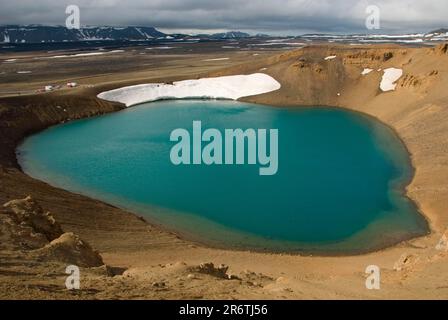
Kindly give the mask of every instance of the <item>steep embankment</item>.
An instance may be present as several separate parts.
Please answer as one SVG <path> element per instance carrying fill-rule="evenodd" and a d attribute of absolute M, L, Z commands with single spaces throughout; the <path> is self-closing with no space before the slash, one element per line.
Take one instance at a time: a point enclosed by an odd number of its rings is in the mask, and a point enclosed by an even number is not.
<path fill-rule="evenodd" d="M 52 125 L 71 120 L 83 118 L 120 110 L 124 107 L 118 104 L 107 103 L 90 96 L 87 92 L 84 91 L 78 94 L 51 94 L 36 96 L 31 95 L 29 96 L 5 98 L 0 99 L 0 132 L 2 151 L 0 154 L 0 165 L 8 167 L 16 167 L 16 162 L 14 150 L 18 143 L 26 136 L 30 134 L 44 129 Z"/>

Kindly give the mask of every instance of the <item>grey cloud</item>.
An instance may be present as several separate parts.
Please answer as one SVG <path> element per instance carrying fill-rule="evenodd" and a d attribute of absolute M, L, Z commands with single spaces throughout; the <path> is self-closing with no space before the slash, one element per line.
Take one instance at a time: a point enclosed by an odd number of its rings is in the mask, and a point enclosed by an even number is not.
<path fill-rule="evenodd" d="M 276 33 L 298 33 L 306 31 L 329 32 L 366 32 L 364 25 L 366 7 L 372 3 L 381 9 L 382 31 L 426 31 L 432 28 L 443 27 L 448 13 L 448 2 L 444 0 L 429 0 L 425 1 L 413 0 L 378 0 L 374 1 L 360 0 L 223 0 L 219 1 L 207 0 L 131 0 L 124 1 L 114 0 L 22 0 L 18 1 L 0 0 L 0 24 L 65 24 L 65 7 L 70 4 L 77 4 L 81 10 L 81 22 L 85 25 L 149 25 L 167 29 L 219 29 L 257 31 Z"/>

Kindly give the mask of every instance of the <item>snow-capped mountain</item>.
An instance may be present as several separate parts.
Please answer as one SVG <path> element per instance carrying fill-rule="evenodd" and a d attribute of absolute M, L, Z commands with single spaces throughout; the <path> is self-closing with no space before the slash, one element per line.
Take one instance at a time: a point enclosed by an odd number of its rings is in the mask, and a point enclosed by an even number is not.
<path fill-rule="evenodd" d="M 251 36 L 247 33 L 236 31 L 231 31 L 229 32 L 212 34 L 210 37 L 212 39 L 236 39 L 247 38 Z"/>
<path fill-rule="evenodd" d="M 448 40 L 448 29 L 446 28 L 442 28 L 430 32 L 426 34 L 425 33 L 425 38 L 429 38 L 433 40 L 434 41 L 444 41 Z"/>
<path fill-rule="evenodd" d="M 268 38 L 271 36 L 260 34 L 255 36 L 239 31 L 232 31 L 220 33 L 191 35 L 181 34 L 166 34 L 159 31 L 153 27 L 119 27 L 101 26 L 83 27 L 80 29 L 68 29 L 64 26 L 53 26 L 31 25 L 24 26 L 18 25 L 8 25 L 4 26 L 0 26 L 0 43 L 54 43 L 88 41 L 96 40 L 143 41 L 151 40 L 172 41 L 201 40 L 224 41 L 229 41 L 241 39 L 255 39 Z M 442 41 L 448 41 L 448 29 L 443 28 L 426 33 L 398 34 L 347 34 L 343 35 L 331 34 L 309 34 L 293 37 L 293 38 L 305 40 L 306 42 L 317 41 L 348 43 L 394 43 L 417 44 L 430 44 Z"/>
<path fill-rule="evenodd" d="M 9 43 L 31 43 L 54 42 L 67 42 L 78 41 L 101 40 L 149 40 L 168 36 L 152 27 L 84 27 L 80 29 L 68 29 L 62 26 L 46 26 L 32 25 L 26 26 L 9 25 L 5 26 L 0 26 L 0 42 Z"/>

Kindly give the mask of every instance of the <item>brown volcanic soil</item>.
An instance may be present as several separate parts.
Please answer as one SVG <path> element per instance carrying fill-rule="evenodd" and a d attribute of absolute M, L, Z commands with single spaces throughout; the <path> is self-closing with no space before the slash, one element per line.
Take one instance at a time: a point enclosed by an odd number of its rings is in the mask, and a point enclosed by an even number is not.
<path fill-rule="evenodd" d="M 100 252 L 105 263 L 113 267 L 82 268 L 81 291 L 70 292 L 65 289 L 65 268 L 67 264 L 56 257 L 49 259 L 37 258 L 35 253 L 14 242 L 6 223 L 0 224 L 0 298 L 8 298 L 155 299 L 178 298 L 270 299 L 421 298 L 448 299 L 448 254 L 444 245 L 436 248 L 448 224 L 448 120 L 448 92 L 448 57 L 446 47 L 430 48 L 409 48 L 384 46 L 315 46 L 279 54 L 266 54 L 255 57 L 250 52 L 225 54 L 232 60 L 210 63 L 201 61 L 218 54 L 185 53 L 177 60 L 167 56 L 155 65 L 129 70 L 114 69 L 112 74 L 93 75 L 78 88 L 71 90 L 64 89 L 48 94 L 13 96 L 0 99 L 0 203 L 30 195 L 61 224 L 64 231 L 75 233 Z M 58 189 L 26 176 L 18 168 L 15 157 L 15 147 L 26 135 L 64 121 L 120 110 L 123 106 L 98 100 L 96 94 L 105 90 L 135 83 L 176 80 L 206 76 L 259 72 L 262 68 L 282 84 L 281 90 L 268 94 L 244 99 L 245 101 L 278 105 L 331 105 L 353 109 L 376 117 L 396 130 L 409 149 L 416 170 L 414 179 L 407 189 L 408 194 L 418 205 L 430 222 L 432 233 L 425 237 L 404 242 L 392 248 L 369 254 L 347 257 L 309 257 L 216 249 L 188 242 L 127 212 L 95 200 Z M 389 67 L 403 68 L 404 72 L 395 92 L 382 93 L 379 88 L 382 73 L 375 70 Z M 365 268 L 373 263 L 382 269 L 382 290 L 372 291 L 365 289 Z M 44 84 L 37 78 L 28 82 L 13 80 L 3 92 L 26 92 Z M 95 68 L 95 61 L 118 61 L 103 56 L 78 59 L 78 66 L 87 62 L 91 67 L 87 73 L 101 73 L 102 67 Z M 198 265 L 210 261 L 217 265 L 222 263 L 231 266 L 225 278 L 218 269 Z M 59 68 L 52 80 L 50 71 L 47 80 L 66 81 Z M 124 65 L 131 64 L 132 55 L 122 57 Z M 77 70 L 76 62 L 70 60 L 67 70 Z M 369 75 L 361 76 L 363 68 L 375 69 Z M 337 55 L 336 60 L 324 61 L 328 55 Z M 0 211 L 1 222 L 6 215 Z"/>

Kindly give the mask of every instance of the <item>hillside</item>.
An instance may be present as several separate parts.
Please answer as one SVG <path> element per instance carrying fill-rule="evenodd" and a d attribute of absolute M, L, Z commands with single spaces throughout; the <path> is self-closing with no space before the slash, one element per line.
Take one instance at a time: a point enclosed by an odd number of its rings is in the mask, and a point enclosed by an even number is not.
<path fill-rule="evenodd" d="M 6 26 L 0 26 L 0 42 L 7 43 L 31 43 L 54 42 L 69 42 L 80 41 L 103 40 L 148 40 L 167 37 L 166 35 L 152 27 L 84 27 L 80 29 L 68 29 L 63 26 L 45 26 L 33 25 L 27 26 L 10 25 Z"/>

